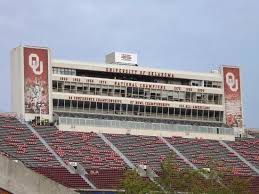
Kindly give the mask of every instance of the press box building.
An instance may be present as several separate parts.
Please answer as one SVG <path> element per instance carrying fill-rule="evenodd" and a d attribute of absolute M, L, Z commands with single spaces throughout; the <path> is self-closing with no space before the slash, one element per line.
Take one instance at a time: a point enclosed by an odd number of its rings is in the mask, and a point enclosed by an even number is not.
<path fill-rule="evenodd" d="M 29 122 L 35 118 L 46 119 L 57 124 L 60 130 L 90 131 L 110 133 L 127 133 L 139 135 L 146 135 L 179 136 L 190 138 L 200 138 L 234 140 L 235 136 L 243 135 L 243 120 L 241 94 L 240 68 L 235 66 L 221 66 L 219 70 L 206 73 L 167 70 L 143 67 L 137 63 L 137 54 L 116 52 L 107 55 L 103 64 L 53 59 L 50 48 L 29 46 L 19 46 L 11 51 L 12 97 L 12 111 Z"/>

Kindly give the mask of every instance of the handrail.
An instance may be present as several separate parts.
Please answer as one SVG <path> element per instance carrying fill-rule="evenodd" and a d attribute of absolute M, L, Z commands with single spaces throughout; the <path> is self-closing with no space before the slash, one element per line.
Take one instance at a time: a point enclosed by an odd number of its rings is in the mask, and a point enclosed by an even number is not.
<path fill-rule="evenodd" d="M 252 164 L 248 161 L 235 150 L 232 148 L 230 148 L 232 147 L 228 145 L 223 141 L 221 140 L 218 142 L 231 152 L 235 154 L 235 156 L 236 156 L 243 162 L 251 169 L 257 174 L 259 175 L 259 169 L 258 169 Z"/>
<path fill-rule="evenodd" d="M 71 167 L 66 164 L 62 159 L 48 144 L 40 135 L 35 129 L 26 122 L 21 120 L 22 124 L 25 124 L 31 131 L 40 141 L 48 150 L 49 152 L 53 154 L 56 159 L 61 165 L 62 166 L 66 168 L 71 174 L 74 174 L 75 172 Z M 80 177 L 93 189 L 97 189 L 97 188 L 85 175 L 79 174 Z"/>
<path fill-rule="evenodd" d="M 63 125 L 80 126 L 89 126 L 109 128 L 109 127 L 116 128 L 137 129 L 149 130 L 151 129 L 156 130 L 177 131 L 197 133 L 203 133 L 225 135 L 234 135 L 234 129 L 232 128 L 217 127 L 205 126 L 188 125 L 178 124 L 155 123 L 146 122 L 126 121 L 103 119 L 82 118 L 66 117 L 59 117 L 59 125 L 65 124 Z"/>

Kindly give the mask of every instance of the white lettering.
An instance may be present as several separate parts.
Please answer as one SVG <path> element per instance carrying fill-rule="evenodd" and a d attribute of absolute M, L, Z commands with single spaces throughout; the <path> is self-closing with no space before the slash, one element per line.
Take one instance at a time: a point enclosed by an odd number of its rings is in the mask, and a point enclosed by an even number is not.
<path fill-rule="evenodd" d="M 39 60 L 39 56 L 37 54 L 33 53 L 32 52 L 29 56 L 29 65 L 32 69 L 35 75 L 41 75 L 43 72 L 43 62 Z M 39 71 L 38 69 L 39 67 Z"/>

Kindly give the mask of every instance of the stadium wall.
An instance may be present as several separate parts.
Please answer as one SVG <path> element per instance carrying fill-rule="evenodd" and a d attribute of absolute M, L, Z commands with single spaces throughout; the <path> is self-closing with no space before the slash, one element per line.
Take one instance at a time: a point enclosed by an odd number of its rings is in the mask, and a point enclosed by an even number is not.
<path fill-rule="evenodd" d="M 221 134 L 222 135 L 217 134 L 201 133 L 189 132 L 173 131 L 146 129 L 141 130 L 139 129 L 129 129 L 131 130 L 124 128 L 117 129 L 119 128 L 114 128 L 108 127 L 110 128 L 100 127 L 83 126 L 77 125 L 72 127 L 72 129 L 71 130 L 71 125 L 59 125 L 59 130 L 68 131 L 89 132 L 95 132 L 117 134 L 124 134 L 139 135 L 156 136 L 169 137 L 176 136 L 186 138 L 197 138 L 214 140 L 218 140 L 235 141 L 235 136 L 231 135 L 227 135 Z"/>
<path fill-rule="evenodd" d="M 24 75 L 23 77 L 24 73 L 23 65 L 21 65 L 21 62 L 23 58 L 23 51 L 22 47 L 16 47 L 18 48 L 14 48 L 11 52 L 11 97 L 11 108 L 12 112 L 16 112 L 19 117 L 23 115 L 24 115 L 24 103 L 22 103 L 24 100 L 24 94 L 23 96 L 24 91 L 23 87 L 24 87 L 23 83 Z"/>
<path fill-rule="evenodd" d="M 65 186 L 59 184 L 53 181 L 48 178 L 34 172 L 26 167 L 21 163 L 12 161 L 9 159 L 5 157 L 0 155 L 0 167 L 1 171 L 0 176 L 0 188 L 1 188 L 9 192 L 16 194 L 48 194 L 52 193 L 59 194 L 76 194 L 78 193 L 74 191 L 65 187 Z"/>

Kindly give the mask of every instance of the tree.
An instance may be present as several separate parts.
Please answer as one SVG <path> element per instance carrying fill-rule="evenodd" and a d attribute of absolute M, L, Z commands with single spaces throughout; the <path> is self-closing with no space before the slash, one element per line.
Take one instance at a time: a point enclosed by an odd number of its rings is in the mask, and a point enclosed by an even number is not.
<path fill-rule="evenodd" d="M 251 183 L 252 178 L 242 178 L 238 176 L 233 176 L 232 169 L 227 168 L 219 170 L 217 162 L 211 161 L 207 161 L 207 169 L 202 169 L 194 170 L 190 168 L 182 169 L 180 168 L 174 154 L 169 154 L 161 164 L 161 173 L 159 177 L 158 182 L 161 186 L 163 190 L 155 185 L 147 179 L 140 177 L 136 171 L 130 170 L 125 173 L 125 178 L 123 181 L 123 186 L 126 194 L 149 194 L 153 193 L 160 194 L 173 194 L 179 192 L 184 192 L 194 194 L 199 194 L 203 193 L 210 194 L 249 194 L 249 186 Z"/>
<path fill-rule="evenodd" d="M 234 176 L 232 172 L 233 169 L 229 168 L 224 168 L 226 170 L 220 171 L 215 161 L 211 160 L 207 162 L 207 169 L 202 169 L 194 170 L 190 168 L 184 169 L 180 169 L 177 163 L 174 155 L 170 154 L 166 158 L 161 164 L 161 169 L 160 184 L 165 188 L 168 193 L 175 193 L 176 191 L 187 192 L 194 194 L 206 193 L 209 194 L 238 194 L 249 193 L 249 187 L 251 183 L 252 179 L 250 178 L 242 178 L 238 176 Z M 227 175 L 228 179 L 226 181 L 226 175 Z"/>
<path fill-rule="evenodd" d="M 177 191 L 186 192 L 191 192 L 195 194 L 202 193 L 204 184 L 204 179 L 198 170 L 186 169 L 180 169 L 180 168 L 174 155 L 170 154 L 165 158 L 165 160 L 161 162 L 161 173 L 159 182 L 161 186 L 165 189 L 167 193 L 171 194 L 172 193 L 176 193 Z"/>
<path fill-rule="evenodd" d="M 136 170 L 127 170 L 124 175 L 125 177 L 122 183 L 122 185 L 124 189 L 126 194 L 149 194 L 153 191 L 157 190 L 156 186 L 149 181 L 149 180 L 139 176 Z"/>

